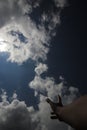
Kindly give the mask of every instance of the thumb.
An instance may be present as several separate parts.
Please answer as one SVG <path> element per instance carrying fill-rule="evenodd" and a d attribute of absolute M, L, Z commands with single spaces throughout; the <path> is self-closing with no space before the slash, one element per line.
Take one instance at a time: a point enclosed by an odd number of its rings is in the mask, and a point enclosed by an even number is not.
<path fill-rule="evenodd" d="M 63 106 L 62 101 L 60 95 L 58 95 L 58 104 L 62 106 Z"/>

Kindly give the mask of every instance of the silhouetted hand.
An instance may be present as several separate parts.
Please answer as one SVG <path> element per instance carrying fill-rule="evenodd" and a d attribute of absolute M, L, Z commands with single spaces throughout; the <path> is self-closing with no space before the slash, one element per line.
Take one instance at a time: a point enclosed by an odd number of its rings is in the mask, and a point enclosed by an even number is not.
<path fill-rule="evenodd" d="M 77 130 L 87 130 L 87 95 L 83 96 L 82 96 L 76 100 L 69 104 L 64 106 L 62 104 L 61 98 L 58 94 L 59 102 L 57 103 L 52 102 L 48 97 L 46 101 L 49 103 L 53 111 L 51 114 L 51 119 L 59 119 L 59 120 L 64 122 L 68 124 Z"/>
<path fill-rule="evenodd" d="M 46 100 L 50 105 L 52 109 L 53 112 L 51 112 L 51 119 L 59 119 L 61 122 L 61 118 L 59 114 L 60 108 L 63 107 L 62 100 L 61 102 L 61 98 L 58 94 L 58 103 L 56 103 L 52 102 L 48 97 Z"/>

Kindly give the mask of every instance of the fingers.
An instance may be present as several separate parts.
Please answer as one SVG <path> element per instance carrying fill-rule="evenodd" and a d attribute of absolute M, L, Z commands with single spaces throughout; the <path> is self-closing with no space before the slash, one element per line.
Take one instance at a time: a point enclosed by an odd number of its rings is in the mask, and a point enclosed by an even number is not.
<path fill-rule="evenodd" d="M 59 118 L 55 115 L 56 116 L 52 116 L 49 118 L 53 119 L 57 119 Z"/>
<path fill-rule="evenodd" d="M 51 119 L 59 119 L 60 121 L 60 118 L 58 114 L 58 109 L 59 107 L 63 107 L 61 99 L 61 98 L 58 94 L 58 98 L 59 102 L 57 103 L 55 103 L 48 98 L 46 99 L 47 103 L 49 103 L 52 109 L 51 115 Z"/>
<path fill-rule="evenodd" d="M 48 98 L 45 100 L 52 106 L 54 103 Z"/>
<path fill-rule="evenodd" d="M 46 100 L 48 103 L 52 102 L 48 97 Z"/>
<path fill-rule="evenodd" d="M 59 101 L 58 105 L 60 106 L 63 106 L 62 101 L 60 95 L 58 95 L 58 103 Z"/>
<path fill-rule="evenodd" d="M 62 104 L 62 101 L 60 96 L 58 94 L 58 104 Z M 54 104 L 54 102 L 52 102 L 48 97 L 46 100 L 50 105 Z"/>
<path fill-rule="evenodd" d="M 59 103 L 61 103 L 61 99 L 60 95 L 58 95 L 58 99 Z"/>
<path fill-rule="evenodd" d="M 61 106 L 62 107 L 63 106 L 61 100 L 61 98 L 58 94 L 59 102 L 57 103 L 55 103 L 48 98 L 46 100 L 50 105 L 52 109 L 53 112 L 56 113 L 57 113 L 57 108 Z"/>
<path fill-rule="evenodd" d="M 53 119 L 58 119 L 57 115 L 53 112 L 51 112 L 51 114 L 50 118 Z"/>
<path fill-rule="evenodd" d="M 54 115 L 56 113 L 52 112 L 51 111 L 51 115 Z"/>

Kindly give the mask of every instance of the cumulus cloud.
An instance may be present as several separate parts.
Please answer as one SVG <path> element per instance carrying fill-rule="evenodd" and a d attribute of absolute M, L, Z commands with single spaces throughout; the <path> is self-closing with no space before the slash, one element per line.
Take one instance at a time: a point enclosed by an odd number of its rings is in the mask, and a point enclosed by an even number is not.
<path fill-rule="evenodd" d="M 46 71 L 47 71 L 48 67 L 46 64 L 39 63 L 35 69 L 36 74 L 39 75 L 40 75 Z"/>
<path fill-rule="evenodd" d="M 9 23 L 9 21 L 10 23 L 12 19 L 16 19 L 20 17 L 28 11 L 29 12 L 31 12 L 31 6 L 27 4 L 26 0 L 14 0 L 12 1 L 8 0 L 2 1 L 4 0 L 0 0 L 0 27 L 4 26 L 4 25 Z"/>
<path fill-rule="evenodd" d="M 34 8 L 40 8 L 40 7 L 42 0 L 33 1 L 27 0 L 15 0 L 11 1 L 9 0 L 3 1 L 1 0 L 0 3 L 0 43 L 0 52 L 6 52 L 9 54 L 8 57 L 8 61 L 15 62 L 21 64 L 26 61 L 30 58 L 33 60 L 38 61 L 38 59 L 45 60 L 47 59 L 47 54 L 49 51 L 49 43 L 51 39 L 51 34 L 54 35 L 57 33 L 52 30 L 59 24 L 60 24 L 60 13 L 59 9 L 57 13 L 50 9 L 51 10 L 47 13 L 44 12 L 44 9 L 38 18 L 41 22 L 37 25 L 36 21 L 33 20 L 30 14 L 34 12 Z M 59 6 L 61 2 L 59 0 L 58 2 Z M 56 3 L 57 2 L 53 1 L 55 4 L 56 6 Z M 62 2 L 63 3 L 66 1 Z"/>
<path fill-rule="evenodd" d="M 52 77 L 47 77 L 44 79 L 40 77 L 42 76 L 38 76 L 36 75 L 34 79 L 34 80 L 29 83 L 29 86 L 39 93 L 45 96 L 50 97 L 55 103 L 58 99 L 58 94 L 62 96 L 63 97 L 63 101 L 65 104 L 68 103 L 72 102 L 77 96 L 79 92 L 78 88 L 76 88 L 72 86 L 69 87 L 69 88 L 65 85 L 63 81 L 58 84 L 56 84 L 54 78 Z"/>
<path fill-rule="evenodd" d="M 67 130 L 67 125 L 63 123 L 62 124 L 58 121 L 56 120 L 55 122 L 50 119 L 50 112 L 51 110 L 49 106 L 44 99 L 44 96 L 41 95 L 40 98 L 40 103 L 38 105 L 38 110 L 36 110 L 32 107 L 34 106 L 27 106 L 25 102 L 24 101 L 20 101 L 17 99 L 17 95 L 16 93 L 12 94 L 15 96 L 16 94 L 16 98 L 14 98 L 13 99 L 10 103 L 6 98 L 6 100 L 2 100 L 0 103 L 0 129 L 3 130 L 7 130 L 11 129 L 16 130 L 50 130 L 48 129 L 54 130 L 55 127 L 55 130 L 57 129 L 57 127 L 61 129 L 59 130 Z M 4 90 L 4 94 L 2 91 L 2 95 L 4 95 L 5 91 Z"/>
<path fill-rule="evenodd" d="M 7 96 L 8 98 L 7 93 L 4 89 L 1 89 L 2 93 L 0 96 L 3 102 L 6 102 L 7 100 Z"/>
<path fill-rule="evenodd" d="M 6 52 L 9 54 L 8 61 L 15 62 L 20 64 L 29 59 L 30 58 L 33 60 L 38 61 L 36 60 L 41 59 L 46 60 L 47 57 L 46 56 L 49 50 L 48 45 L 49 40 L 50 38 L 45 29 L 44 26 L 39 26 L 38 28 L 34 20 L 33 22 L 32 20 L 29 16 L 30 11 L 27 9 L 30 9 L 30 6 L 32 7 L 33 6 L 28 4 L 26 0 L 20 0 L 16 1 L 14 0 L 11 2 L 8 0 L 4 1 L 6 2 L 0 1 L 1 8 L 0 14 L 1 12 L 1 23 L 3 23 L 4 24 L 0 24 L 1 28 L 0 29 L 0 52 Z M 28 15 L 25 15 L 25 13 L 28 13 Z M 4 7 L 6 6 L 7 8 L 5 9 Z M 6 12 L 5 14 L 3 13 Z M 6 14 L 6 18 L 5 16 Z M 3 21 L 5 22 L 2 22 Z"/>
<path fill-rule="evenodd" d="M 37 115 L 37 111 L 32 107 L 34 106 L 27 106 L 27 104 L 23 101 L 21 101 L 17 99 L 17 95 L 15 91 L 15 93 L 13 93 L 12 99 L 11 97 L 12 101 L 9 101 L 7 98 L 7 94 L 5 90 L 2 90 L 1 96 L 0 94 L 2 101 L 1 99 L 0 106 L 0 130 L 7 130 L 11 129 L 16 130 L 39 130 L 36 128 L 38 128 L 40 120 L 38 116 Z"/>
<path fill-rule="evenodd" d="M 13 93 L 12 99 L 15 100 L 13 99 L 17 99 L 17 94 L 15 93 Z"/>
<path fill-rule="evenodd" d="M 40 103 L 38 105 L 38 110 L 36 110 L 32 107 L 34 106 L 27 106 L 25 102 L 23 101 L 19 101 L 17 98 L 17 94 L 15 93 L 12 95 L 16 95 L 16 99 L 15 97 L 10 103 L 8 100 L 4 100 L 3 102 L 3 99 L 0 103 L 0 130 L 7 130 L 11 129 L 16 130 L 54 130 L 55 127 L 55 130 L 57 130 L 59 128 L 61 130 L 67 130 L 67 125 L 63 123 L 60 123 L 57 119 L 56 121 L 52 121 L 50 118 L 50 111 L 51 111 L 50 107 L 47 102 L 43 99 L 46 98 L 42 95 L 40 95 Z M 4 90 L 4 93 L 2 93 L 3 96 L 5 92 Z"/>
<path fill-rule="evenodd" d="M 21 102 L 18 100 L 13 100 L 11 103 L 7 102 L 1 102 L 0 105 L 0 129 L 3 130 L 7 130 L 11 129 L 16 130 L 33 130 L 33 128 L 35 124 L 32 124 L 35 122 L 32 122 L 30 115 L 29 109 L 28 108 L 25 103 L 21 101 Z"/>
<path fill-rule="evenodd" d="M 2 48 L 0 49 L 1 51 L 9 53 L 9 55 L 8 60 L 12 62 L 20 63 L 20 64 L 29 59 L 30 57 L 33 60 L 38 61 L 36 60 L 41 59 L 46 60 L 47 57 L 46 56 L 49 50 L 47 41 L 48 41 L 49 37 L 47 37 L 45 30 L 43 28 L 37 29 L 36 25 L 33 23 L 32 23 L 31 19 L 27 18 L 26 19 L 22 19 L 18 21 L 18 23 L 15 22 L 11 23 L 8 25 L 2 28 L 0 32 L 0 36 L 2 39 L 1 43 L 2 42 L 4 43 L 0 44 L 0 45 Z M 21 39 L 20 35 L 21 33 L 22 37 L 26 38 L 26 41 L 23 39 Z M 26 22 L 26 26 L 25 24 Z M 3 31 L 3 35 L 2 33 Z M 4 40 L 5 38 L 5 42 Z M 22 40 L 22 42 L 20 41 Z"/>

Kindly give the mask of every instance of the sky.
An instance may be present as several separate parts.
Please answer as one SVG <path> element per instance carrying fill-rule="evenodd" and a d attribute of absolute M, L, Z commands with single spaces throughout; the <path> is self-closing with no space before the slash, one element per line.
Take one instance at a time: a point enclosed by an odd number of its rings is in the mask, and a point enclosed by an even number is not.
<path fill-rule="evenodd" d="M 86 94 L 87 91 L 86 86 L 86 74 L 87 70 L 86 68 L 87 64 L 86 59 L 87 54 L 86 51 L 86 41 L 87 43 L 86 34 L 86 24 L 87 20 L 86 15 L 86 3 L 76 1 L 72 0 L 74 1 L 69 1 L 69 6 L 62 11 L 61 16 L 61 24 L 57 29 L 57 37 L 53 39 L 53 41 L 56 45 L 57 46 L 53 45 L 51 48 L 52 52 L 51 50 L 49 54 L 49 59 L 50 70 L 55 77 L 55 79 L 58 75 L 62 74 L 65 78 L 68 83 L 68 84 L 72 84 L 77 87 L 79 88 L 81 94 Z M 58 59 L 57 61 L 53 58 L 51 57 L 58 57 Z M 52 62 L 55 64 L 55 67 L 51 65 Z M 54 74 L 55 72 L 55 70 L 57 70 L 56 72 L 59 72 L 56 75 Z M 54 60 L 51 60 L 52 59 Z"/>
<path fill-rule="evenodd" d="M 87 89 L 86 88 L 86 53 L 86 18 L 86 3 L 78 1 L 72 0 L 47 0 L 49 1 L 41 0 L 6 0 L 0 0 L 0 130 L 7 130 L 11 129 L 16 130 L 52 130 L 56 129 L 63 130 L 73 130 L 69 126 L 65 124 L 58 121 L 52 121 L 50 118 L 50 109 L 49 105 L 45 101 L 46 97 L 50 97 L 53 101 L 57 102 L 57 95 L 59 94 L 62 98 L 64 104 L 70 103 L 79 96 L 86 94 Z"/>

